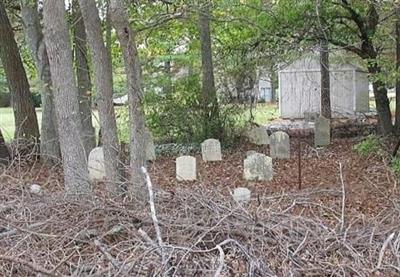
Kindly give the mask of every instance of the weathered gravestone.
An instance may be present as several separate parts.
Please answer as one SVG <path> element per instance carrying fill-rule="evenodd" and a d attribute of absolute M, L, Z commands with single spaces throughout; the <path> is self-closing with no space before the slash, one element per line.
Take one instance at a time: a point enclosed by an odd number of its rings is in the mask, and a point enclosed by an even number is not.
<path fill-rule="evenodd" d="M 222 160 L 221 147 L 220 143 L 218 140 L 214 139 L 208 139 L 201 143 L 202 157 L 203 161 L 220 161 Z"/>
<path fill-rule="evenodd" d="M 101 147 L 95 147 L 90 153 L 88 159 L 88 163 L 89 177 L 91 181 L 100 181 L 105 177 L 104 156 L 103 148 Z"/>
<path fill-rule="evenodd" d="M 281 131 L 277 131 L 270 136 L 270 154 L 272 158 L 285 159 L 289 159 L 290 157 L 290 142 L 289 135 L 286 133 Z"/>
<path fill-rule="evenodd" d="M 261 181 L 270 181 L 273 177 L 272 158 L 260 153 L 256 153 L 251 155 L 244 160 L 244 172 L 243 176 L 245 180 L 254 181 L 256 180 Z"/>
<path fill-rule="evenodd" d="M 145 149 L 146 159 L 147 161 L 151 161 L 156 160 L 156 156 L 155 149 L 154 141 L 153 139 L 150 131 L 146 129 L 144 137 L 145 145 Z"/>
<path fill-rule="evenodd" d="M 196 170 L 196 158 L 191 156 L 181 156 L 176 159 L 176 177 L 178 181 L 191 181 L 196 180 L 197 175 Z"/>
<path fill-rule="evenodd" d="M 321 116 L 320 115 L 315 122 L 314 139 L 314 143 L 315 147 L 324 146 L 326 146 L 330 144 L 330 119 Z"/>
<path fill-rule="evenodd" d="M 251 143 L 258 145 L 268 145 L 269 143 L 269 136 L 266 128 L 264 127 L 254 127 L 247 132 L 247 137 Z"/>
<path fill-rule="evenodd" d="M 246 203 L 250 202 L 251 198 L 251 191 L 248 189 L 243 187 L 239 187 L 235 189 L 232 196 L 233 196 L 234 200 L 238 202 Z"/>

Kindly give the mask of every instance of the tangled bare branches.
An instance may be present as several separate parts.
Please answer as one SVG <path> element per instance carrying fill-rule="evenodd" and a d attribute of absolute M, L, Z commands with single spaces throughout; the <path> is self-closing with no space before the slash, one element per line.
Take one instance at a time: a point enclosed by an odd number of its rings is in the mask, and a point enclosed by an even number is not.
<path fill-rule="evenodd" d="M 0 275 L 28 276 L 39 273 L 45 276 L 217 276 L 346 276 L 370 276 L 375 273 L 381 273 L 385 276 L 398 275 L 400 271 L 400 248 L 399 199 L 388 199 L 389 206 L 376 217 L 370 219 L 355 209 L 345 209 L 344 185 L 338 185 L 336 190 L 309 190 L 296 193 L 282 193 L 274 195 L 258 195 L 248 204 L 236 203 L 226 191 L 202 187 L 187 189 L 178 189 L 170 194 L 155 192 L 148 207 L 138 206 L 128 200 L 109 200 L 100 191 L 95 198 L 83 203 L 64 199 L 62 195 L 56 193 L 40 196 L 28 194 L 22 186 L 11 186 L 4 174 L 0 186 Z M 152 195 L 153 191 L 151 184 L 147 187 Z"/>

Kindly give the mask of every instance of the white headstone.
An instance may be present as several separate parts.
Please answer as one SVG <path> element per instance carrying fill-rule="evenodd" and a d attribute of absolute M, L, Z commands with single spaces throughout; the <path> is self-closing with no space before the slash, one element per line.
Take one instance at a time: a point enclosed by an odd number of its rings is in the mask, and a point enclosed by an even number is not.
<path fill-rule="evenodd" d="M 324 146 L 328 146 L 330 143 L 330 121 L 329 119 L 322 116 L 321 116 L 316 119 L 315 124 L 314 137 L 314 141 L 315 147 Z"/>
<path fill-rule="evenodd" d="M 290 157 L 290 141 L 289 136 L 286 132 L 278 131 L 273 133 L 270 137 L 270 154 L 272 158 L 285 159 L 289 159 Z"/>
<path fill-rule="evenodd" d="M 233 195 L 234 200 L 238 202 L 246 203 L 250 202 L 251 198 L 251 191 L 248 189 L 243 187 L 239 187 L 234 190 Z"/>
<path fill-rule="evenodd" d="M 201 143 L 202 157 L 203 161 L 220 161 L 222 160 L 221 147 L 220 143 L 218 140 L 214 139 L 208 139 Z"/>
<path fill-rule="evenodd" d="M 250 142 L 257 145 L 268 145 L 269 143 L 269 136 L 266 127 L 254 127 L 248 131 L 247 136 Z"/>
<path fill-rule="evenodd" d="M 104 157 L 103 148 L 101 147 L 95 147 L 90 153 L 88 159 L 88 163 L 89 177 L 91 181 L 102 181 L 105 176 Z"/>
<path fill-rule="evenodd" d="M 256 153 L 251 155 L 244 160 L 244 171 L 243 176 L 245 180 L 254 181 L 270 181 L 273 177 L 272 158 L 260 153 Z"/>
<path fill-rule="evenodd" d="M 196 170 L 196 158 L 191 156 L 181 156 L 176 159 L 176 177 L 178 181 L 191 181 L 196 180 L 197 175 Z"/>

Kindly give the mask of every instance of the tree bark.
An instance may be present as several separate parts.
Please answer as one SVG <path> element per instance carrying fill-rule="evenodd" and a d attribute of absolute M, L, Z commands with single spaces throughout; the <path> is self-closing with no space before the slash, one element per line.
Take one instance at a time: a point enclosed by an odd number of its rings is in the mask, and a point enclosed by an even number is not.
<path fill-rule="evenodd" d="M 172 80 L 171 65 L 171 61 L 169 58 L 168 60 L 164 62 L 164 76 L 165 80 L 163 86 L 163 94 L 166 95 L 170 94 L 172 91 Z"/>
<path fill-rule="evenodd" d="M 329 119 L 331 118 L 331 113 L 330 90 L 330 85 L 329 62 L 329 51 L 328 42 L 325 40 L 321 40 L 320 45 L 320 60 L 321 82 L 321 96 L 320 94 L 321 100 L 321 115 Z"/>
<path fill-rule="evenodd" d="M 61 160 L 61 155 L 58 134 L 53 95 L 51 77 L 46 47 L 43 38 L 42 27 L 40 23 L 39 15 L 37 9 L 37 1 L 33 0 L 21 0 L 21 14 L 25 30 L 27 41 L 35 61 L 38 76 L 41 83 L 42 118 L 41 127 L 41 134 L 40 151 L 41 159 L 46 162 L 55 162 Z"/>
<path fill-rule="evenodd" d="M 212 54 L 210 26 L 210 12 L 209 7 L 212 3 L 208 0 L 201 1 L 202 5 L 199 12 L 199 23 L 200 39 L 201 49 L 202 71 L 202 91 L 204 115 L 204 131 L 206 137 L 211 137 L 220 138 L 222 134 L 221 126 L 219 120 L 219 110 L 214 78 Z"/>
<path fill-rule="evenodd" d="M 104 154 L 105 167 L 108 191 L 113 194 L 121 193 L 121 187 L 117 185 L 121 183 L 122 179 L 120 175 L 118 160 L 118 141 L 116 120 L 113 102 L 112 79 L 112 64 L 105 45 L 102 34 L 101 23 L 98 10 L 96 6 L 95 0 L 79 0 L 80 8 L 84 21 L 89 44 L 92 52 L 92 60 L 94 67 L 94 79 L 97 92 L 97 102 L 100 120 L 100 125 L 102 132 L 102 139 Z"/>
<path fill-rule="evenodd" d="M 0 165 L 8 165 L 11 159 L 10 154 L 6 145 L 5 142 L 4 138 L 0 129 Z"/>
<path fill-rule="evenodd" d="M 341 24 L 347 28 L 350 26 L 347 21 L 357 26 L 358 31 L 359 43 L 360 47 L 355 46 L 356 44 L 352 43 L 350 44 L 345 41 L 342 41 L 330 38 L 330 42 L 333 44 L 341 47 L 347 51 L 354 53 L 364 60 L 368 62 L 368 72 L 372 75 L 378 75 L 382 73 L 382 69 L 375 63 L 379 53 L 377 49 L 374 45 L 373 37 L 382 21 L 379 16 L 376 3 L 372 1 L 365 4 L 368 9 L 366 15 L 361 14 L 360 11 L 353 6 L 352 1 L 343 1 L 338 2 L 347 14 L 343 15 L 338 15 L 338 19 L 341 19 Z M 387 92 L 385 85 L 382 81 L 377 80 L 373 82 L 373 90 L 375 98 L 376 107 L 378 114 L 381 129 L 382 133 L 387 135 L 392 133 L 394 129 L 392 123 L 392 119 Z"/>
<path fill-rule="evenodd" d="M 395 127 L 394 127 L 396 134 L 400 134 L 400 76 L 399 78 L 400 71 L 399 73 L 400 65 L 400 6 L 395 6 L 396 12 L 396 20 L 395 29 L 396 51 L 396 81 L 395 90 L 396 98 L 395 119 Z"/>
<path fill-rule="evenodd" d="M 392 115 L 390 109 L 390 105 L 389 100 L 387 94 L 387 90 L 384 83 L 380 80 L 376 80 L 372 82 L 373 86 L 373 90 L 378 116 L 382 134 L 388 135 L 393 132 Z M 382 69 L 374 63 L 370 63 L 368 66 L 368 72 L 373 75 L 382 73 Z"/>
<path fill-rule="evenodd" d="M 135 38 L 135 32 L 131 29 L 128 18 L 127 9 L 121 0 L 110 0 L 110 12 L 111 20 L 116 31 L 118 39 L 122 48 L 126 73 L 127 77 L 130 120 L 131 127 L 130 140 L 130 165 L 132 169 L 132 173 L 133 193 L 137 196 L 139 200 L 144 198 L 145 193 L 145 177 L 140 168 L 146 166 L 145 143 L 145 123 L 142 105 L 143 92 L 141 86 L 141 68 Z"/>
<path fill-rule="evenodd" d="M 78 0 L 73 1 L 74 26 L 73 30 L 74 38 L 74 57 L 75 63 L 79 97 L 79 108 L 82 124 L 82 133 L 81 135 L 87 158 L 92 149 L 96 146 L 96 141 L 95 130 L 92 123 L 91 102 L 92 87 L 88 62 L 87 39 L 86 37 L 84 21 L 80 10 Z"/>
<path fill-rule="evenodd" d="M 24 67 L 21 58 L 17 44 L 14 38 L 13 30 L 7 15 L 3 1 L 4 0 L 0 0 L 0 58 L 2 62 L 9 88 L 11 95 L 11 101 L 13 109 L 15 122 L 15 130 L 14 139 L 26 139 L 38 142 L 39 138 L 39 130 L 36 113 L 31 96 L 30 88 Z"/>
<path fill-rule="evenodd" d="M 64 1 L 58 0 L 46 0 L 44 3 L 44 36 L 48 54 L 53 86 L 54 86 L 54 96 L 57 118 L 64 173 L 65 190 L 67 195 L 86 195 L 90 194 L 91 190 L 89 182 L 87 163 L 83 146 L 82 148 L 80 132 L 82 129 L 82 124 L 79 112 L 78 91 L 75 81 L 72 60 L 71 46 L 64 5 Z"/>
<path fill-rule="evenodd" d="M 106 9 L 105 28 L 105 40 L 107 52 L 109 56 L 111 63 L 112 65 L 112 28 L 110 14 L 110 0 L 106 0 Z"/>

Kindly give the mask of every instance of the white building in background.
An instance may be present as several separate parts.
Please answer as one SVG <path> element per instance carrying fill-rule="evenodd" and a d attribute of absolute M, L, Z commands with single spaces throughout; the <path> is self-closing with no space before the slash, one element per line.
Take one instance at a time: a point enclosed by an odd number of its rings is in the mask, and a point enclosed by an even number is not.
<path fill-rule="evenodd" d="M 279 109 L 281 118 L 304 118 L 305 113 L 320 113 L 320 70 L 319 57 L 312 55 L 306 55 L 301 58 L 279 72 Z M 369 84 L 366 72 L 362 71 L 359 67 L 348 63 L 344 64 L 334 64 L 330 63 L 330 87 L 332 115 L 335 117 L 341 117 L 352 116 L 359 112 L 369 112 Z"/>
<path fill-rule="evenodd" d="M 268 103 L 273 101 L 274 94 L 273 92 L 273 88 L 271 78 L 269 72 L 265 68 L 261 67 L 260 66 L 257 70 L 257 75 L 254 86 L 254 94 L 256 97 L 256 101 L 261 102 L 266 102 Z"/>
<path fill-rule="evenodd" d="M 258 80 L 258 85 L 256 89 L 258 89 L 258 101 L 268 102 L 272 102 L 273 100 L 273 90 L 271 82 L 269 78 L 267 77 L 263 77 Z"/>

